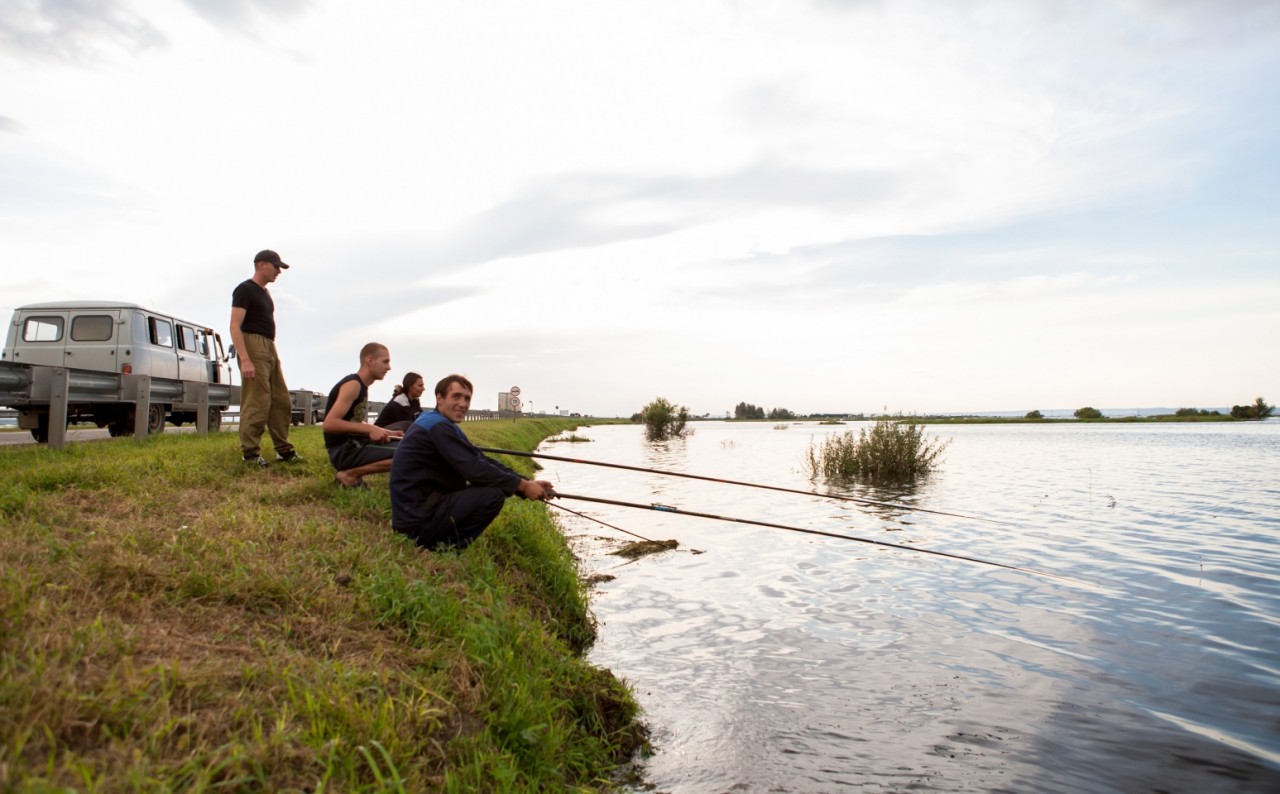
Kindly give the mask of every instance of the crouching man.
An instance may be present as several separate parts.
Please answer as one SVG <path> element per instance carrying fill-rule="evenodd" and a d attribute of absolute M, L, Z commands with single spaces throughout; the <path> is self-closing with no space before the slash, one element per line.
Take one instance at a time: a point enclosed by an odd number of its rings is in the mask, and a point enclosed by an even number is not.
<path fill-rule="evenodd" d="M 395 443 L 403 433 L 368 424 L 368 386 L 384 377 L 391 367 L 388 348 L 378 343 L 368 343 L 360 350 L 360 369 L 339 381 L 329 393 L 322 427 L 327 451 L 332 465 L 336 472 L 335 481 L 344 488 L 366 488 L 363 478 L 370 474 L 390 472 Z"/>
<path fill-rule="evenodd" d="M 524 498 L 544 501 L 555 496 L 550 482 L 525 479 L 510 469 L 486 457 L 467 439 L 459 425 L 465 418 L 473 395 L 473 385 L 463 376 L 454 374 L 444 378 L 435 387 L 436 408 L 420 415 L 406 431 L 392 462 L 390 484 L 393 528 L 429 549 L 444 547 L 464 548 L 476 539 L 498 515 L 506 498 L 517 494 Z"/>

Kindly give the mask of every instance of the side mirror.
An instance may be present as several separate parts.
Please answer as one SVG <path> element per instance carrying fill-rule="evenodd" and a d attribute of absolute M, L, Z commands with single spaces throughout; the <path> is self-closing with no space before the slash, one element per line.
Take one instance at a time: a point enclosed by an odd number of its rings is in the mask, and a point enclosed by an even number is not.
<path fill-rule="evenodd" d="M 228 348 L 226 356 L 224 360 L 228 361 L 232 359 L 236 358 L 237 352 L 234 344 L 230 344 Z"/>

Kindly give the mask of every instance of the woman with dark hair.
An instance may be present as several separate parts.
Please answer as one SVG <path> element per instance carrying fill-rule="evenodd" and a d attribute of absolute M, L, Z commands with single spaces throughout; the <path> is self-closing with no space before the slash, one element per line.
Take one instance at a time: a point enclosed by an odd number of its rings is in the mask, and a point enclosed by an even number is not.
<path fill-rule="evenodd" d="M 395 386 L 392 400 L 386 403 L 374 423 L 376 426 L 402 430 L 414 421 L 422 411 L 419 399 L 425 389 L 425 383 L 422 376 L 414 372 L 408 372 L 404 377 L 402 383 Z"/>

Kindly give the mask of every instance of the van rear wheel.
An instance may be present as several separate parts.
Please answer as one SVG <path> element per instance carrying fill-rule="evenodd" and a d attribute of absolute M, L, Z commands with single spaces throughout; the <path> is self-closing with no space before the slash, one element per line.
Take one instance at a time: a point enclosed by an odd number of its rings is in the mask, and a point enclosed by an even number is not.
<path fill-rule="evenodd" d="M 157 404 L 150 404 L 148 410 L 148 434 L 158 434 L 163 433 L 165 422 L 165 411 L 164 406 Z"/>

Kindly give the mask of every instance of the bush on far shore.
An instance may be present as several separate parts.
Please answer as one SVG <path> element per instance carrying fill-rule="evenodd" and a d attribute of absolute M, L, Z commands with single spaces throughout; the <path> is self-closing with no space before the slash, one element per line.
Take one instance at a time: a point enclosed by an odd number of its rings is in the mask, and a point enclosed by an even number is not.
<path fill-rule="evenodd" d="M 1238 405 L 1233 406 L 1231 410 L 1231 416 L 1240 419 L 1265 419 L 1273 413 L 1274 407 L 1267 404 L 1263 397 L 1257 397 L 1253 405 L 1242 406 Z"/>

